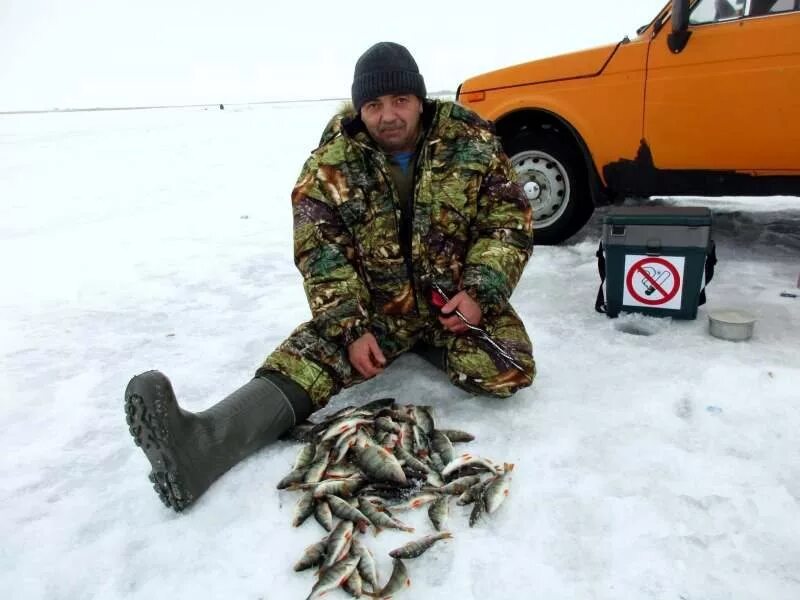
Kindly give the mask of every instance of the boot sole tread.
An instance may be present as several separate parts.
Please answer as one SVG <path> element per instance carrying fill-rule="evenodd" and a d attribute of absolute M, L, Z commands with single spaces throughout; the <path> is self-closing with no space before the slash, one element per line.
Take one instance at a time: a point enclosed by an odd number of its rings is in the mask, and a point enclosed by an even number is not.
<path fill-rule="evenodd" d="M 179 462 L 171 446 L 172 437 L 169 432 L 167 413 L 167 401 L 162 386 L 156 386 L 157 392 L 151 400 L 136 391 L 136 381 L 134 380 L 126 393 L 125 404 L 126 421 L 135 444 L 142 448 L 152 467 L 149 477 L 155 491 L 163 503 L 177 512 L 181 512 L 194 501 L 193 495 L 177 468 Z"/>

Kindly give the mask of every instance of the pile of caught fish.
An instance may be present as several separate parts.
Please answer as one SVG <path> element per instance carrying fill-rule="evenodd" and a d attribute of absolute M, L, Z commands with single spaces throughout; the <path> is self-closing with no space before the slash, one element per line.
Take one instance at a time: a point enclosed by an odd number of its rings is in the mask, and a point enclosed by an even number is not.
<path fill-rule="evenodd" d="M 397 405 L 394 399 L 385 398 L 357 407 L 344 408 L 317 424 L 307 424 L 293 429 L 290 438 L 305 442 L 290 473 L 279 482 L 278 489 L 299 490 L 302 494 L 295 508 L 293 526 L 301 526 L 312 514 L 329 535 L 308 547 L 294 567 L 296 572 L 319 566 L 318 579 L 308 598 L 314 598 L 340 586 L 357 598 L 363 594 L 376 598 L 384 598 L 395 594 L 410 582 L 403 560 L 418 557 L 439 540 L 453 537 L 443 529 L 448 517 L 450 500 L 455 496 L 459 505 L 472 504 L 469 522 L 471 527 L 486 513 L 494 512 L 508 494 L 512 464 L 498 465 L 489 460 L 468 453 L 456 454 L 453 443 L 473 441 L 474 437 L 466 432 L 436 428 L 431 408 L 426 406 Z M 375 558 L 359 537 L 372 527 L 376 533 L 388 528 L 411 532 L 415 531 L 393 513 L 427 506 L 431 523 L 438 533 L 416 539 L 388 553 L 394 559 L 392 573 L 384 587 L 379 584 Z"/>

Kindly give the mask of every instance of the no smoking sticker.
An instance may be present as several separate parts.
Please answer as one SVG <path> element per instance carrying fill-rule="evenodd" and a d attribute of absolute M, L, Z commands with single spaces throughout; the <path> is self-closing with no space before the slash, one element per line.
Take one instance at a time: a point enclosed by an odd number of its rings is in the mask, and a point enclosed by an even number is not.
<path fill-rule="evenodd" d="M 682 291 L 685 257 L 661 256 L 657 257 L 642 255 L 625 255 L 625 283 L 623 294 L 622 304 L 630 306 L 649 307 L 679 310 L 681 306 Z"/>

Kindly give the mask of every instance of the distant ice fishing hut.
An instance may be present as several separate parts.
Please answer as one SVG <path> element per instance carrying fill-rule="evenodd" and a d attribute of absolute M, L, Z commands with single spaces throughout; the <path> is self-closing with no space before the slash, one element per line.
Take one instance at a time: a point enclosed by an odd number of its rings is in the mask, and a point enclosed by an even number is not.
<path fill-rule="evenodd" d="M 655 316 L 666 316 L 682 319 L 696 319 L 698 306 L 705 302 L 705 285 L 711 280 L 716 259 L 714 242 L 711 238 L 711 212 L 707 207 L 623 207 L 611 209 L 604 219 L 602 240 L 597 253 L 601 282 L 595 309 L 615 318 L 620 312 L 635 312 Z"/>

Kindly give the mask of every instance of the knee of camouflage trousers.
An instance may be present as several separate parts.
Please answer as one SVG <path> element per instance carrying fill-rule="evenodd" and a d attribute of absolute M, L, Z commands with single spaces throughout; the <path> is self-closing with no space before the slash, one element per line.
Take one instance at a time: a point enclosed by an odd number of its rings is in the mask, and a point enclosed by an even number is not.
<path fill-rule="evenodd" d="M 505 364 L 502 358 L 492 354 L 478 339 L 468 335 L 454 336 L 437 327 L 421 337 L 429 343 L 447 348 L 447 374 L 455 385 L 472 393 L 490 395 L 496 397 L 508 397 L 518 390 L 531 385 L 536 373 L 531 343 L 523 324 L 510 305 L 504 312 L 484 319 L 482 325 L 497 343 L 503 346 L 525 369 L 525 373 Z M 309 394 L 316 410 L 325 406 L 331 397 L 344 388 L 359 382 L 360 378 L 350 364 L 345 348 L 322 338 L 308 321 L 299 326 L 264 362 L 261 369 L 277 371 L 293 380 Z M 393 340 L 383 340 L 381 344 L 390 362 L 395 358 L 412 347 L 416 336 L 405 336 L 402 326 L 391 331 L 381 331 L 384 335 L 388 334 Z"/>
<path fill-rule="evenodd" d="M 325 406 L 330 398 L 340 391 L 342 387 L 353 379 L 353 370 L 348 359 L 346 349 L 322 338 L 309 321 L 297 327 L 288 338 L 281 343 L 266 359 L 260 369 L 277 371 L 290 378 L 304 389 L 309 395 L 316 411 Z"/>
<path fill-rule="evenodd" d="M 525 370 L 520 371 L 510 365 L 479 338 L 468 335 L 455 336 L 448 343 L 447 366 L 448 376 L 455 385 L 472 393 L 502 398 L 508 397 L 520 389 L 531 385 L 536 373 L 535 363 L 532 353 L 532 345 L 523 323 L 514 310 L 510 306 L 500 314 L 487 317 L 482 321 L 482 326 L 496 343 L 509 353 Z"/>

